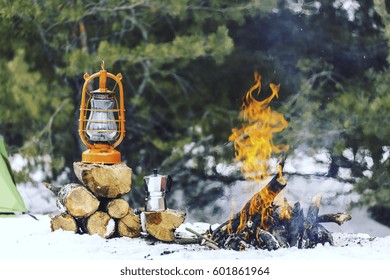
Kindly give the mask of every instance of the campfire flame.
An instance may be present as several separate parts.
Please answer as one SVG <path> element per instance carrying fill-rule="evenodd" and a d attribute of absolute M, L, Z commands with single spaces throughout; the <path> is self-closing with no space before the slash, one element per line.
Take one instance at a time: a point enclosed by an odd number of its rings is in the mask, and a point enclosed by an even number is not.
<path fill-rule="evenodd" d="M 284 130 L 288 124 L 283 115 L 271 109 L 269 105 L 275 96 L 277 99 L 280 85 L 269 84 L 272 92 L 270 96 L 262 100 L 258 100 L 253 96 L 253 92 L 257 90 L 257 95 L 260 95 L 261 85 L 261 77 L 258 72 L 254 72 L 254 77 L 255 83 L 246 94 L 243 99 L 243 103 L 240 115 L 244 122 L 240 129 L 234 128 L 228 140 L 234 142 L 235 153 L 236 159 L 242 163 L 241 171 L 247 179 L 260 182 L 269 176 L 269 160 L 273 152 L 280 153 L 287 150 L 289 146 L 283 145 L 275 145 L 273 142 L 273 135 Z"/>
<path fill-rule="evenodd" d="M 272 92 L 270 96 L 262 100 L 256 99 L 253 94 L 256 90 L 259 96 L 261 88 L 261 77 L 258 72 L 254 72 L 254 77 L 255 83 L 244 96 L 240 116 L 243 120 L 242 128 L 233 128 L 229 140 L 234 142 L 236 160 L 242 163 L 241 171 L 245 178 L 249 180 L 260 182 L 267 178 L 270 174 L 270 170 L 269 161 L 273 153 L 280 153 L 288 150 L 288 145 L 275 145 L 273 141 L 274 134 L 281 132 L 289 125 L 283 115 L 271 109 L 269 105 L 274 98 L 278 96 L 280 85 L 270 84 L 270 88 Z M 263 188 L 251 199 L 249 204 L 244 206 L 240 213 L 240 223 L 235 233 L 239 233 L 247 227 L 247 222 L 251 220 L 253 216 L 257 214 L 261 215 L 260 228 L 267 230 L 272 224 L 271 216 L 273 211 L 272 204 L 278 193 L 272 193 L 265 188 Z M 289 218 L 289 210 L 287 201 L 281 212 L 282 218 Z M 282 180 L 282 170 L 279 165 L 278 174 Z M 227 227 L 231 230 L 232 226 L 230 222 Z"/>

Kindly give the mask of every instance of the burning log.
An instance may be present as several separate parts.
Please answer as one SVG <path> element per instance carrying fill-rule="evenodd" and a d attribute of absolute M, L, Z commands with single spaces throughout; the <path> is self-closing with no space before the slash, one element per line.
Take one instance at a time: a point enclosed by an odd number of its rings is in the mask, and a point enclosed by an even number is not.
<path fill-rule="evenodd" d="M 85 163 L 81 162 L 75 162 L 73 165 L 75 173 L 77 177 L 91 192 L 97 196 L 109 198 L 116 198 L 128 193 L 131 189 L 131 180 L 132 170 L 126 164 L 122 163 L 115 164 L 111 165 Z"/>
<path fill-rule="evenodd" d="M 270 182 L 250 199 L 245 205 L 242 210 L 234 215 L 227 221 L 219 226 L 211 235 L 211 239 L 216 242 L 220 248 L 239 250 L 244 250 L 250 246 L 260 249 L 275 250 L 279 248 L 297 247 L 300 248 L 310 248 L 314 247 L 318 244 L 323 244 L 328 243 L 333 245 L 333 238 L 330 232 L 323 226 L 319 223 L 328 222 L 334 222 L 340 225 L 345 221 L 351 220 L 351 216 L 345 213 L 319 215 L 319 209 L 321 204 L 322 194 L 314 196 L 305 217 L 300 203 L 296 202 L 292 208 L 285 199 L 283 205 L 275 205 L 274 199 L 286 185 L 281 173 L 283 165 L 283 162 L 279 164 L 279 173 L 272 178 Z"/>
<path fill-rule="evenodd" d="M 272 217 L 270 220 L 273 210 L 272 204 L 274 199 L 287 184 L 286 180 L 282 176 L 281 172 L 284 164 L 284 160 L 278 165 L 279 173 L 272 178 L 270 182 L 251 198 L 244 206 L 241 211 L 237 213 L 227 221 L 221 225 L 213 232 L 212 239 L 221 244 L 225 244 L 227 237 L 233 233 L 238 234 L 242 233 L 247 226 L 247 221 L 252 221 L 256 228 L 259 227 L 265 230 L 269 229 L 272 224 Z"/>

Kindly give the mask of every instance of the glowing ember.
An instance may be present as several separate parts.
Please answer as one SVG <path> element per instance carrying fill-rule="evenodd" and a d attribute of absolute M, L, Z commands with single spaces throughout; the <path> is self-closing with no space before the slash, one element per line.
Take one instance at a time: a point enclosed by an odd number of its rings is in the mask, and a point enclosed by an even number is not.
<path fill-rule="evenodd" d="M 260 95 L 261 85 L 261 77 L 256 71 L 254 74 L 255 83 L 245 95 L 240 115 L 244 122 L 240 129 L 234 128 L 229 138 L 230 141 L 234 141 L 236 159 L 242 163 L 241 171 L 247 180 L 261 181 L 269 176 L 269 160 L 273 153 L 280 153 L 287 150 L 289 146 L 283 145 L 274 146 L 273 139 L 274 134 L 280 132 L 286 128 L 288 124 L 283 115 L 270 109 L 269 105 L 273 98 L 278 96 L 280 85 L 270 84 L 272 94 L 268 97 L 262 100 L 258 100 L 253 96 L 253 92 L 257 90 L 257 94 Z M 250 201 L 250 205 L 244 207 L 240 212 L 240 223 L 235 232 L 237 233 L 243 231 L 253 216 L 257 215 L 261 216 L 260 228 L 267 230 L 272 224 L 272 203 L 279 192 L 275 193 L 271 192 L 266 188 L 262 188 Z M 288 219 L 291 210 L 286 200 L 281 215 L 281 219 Z M 281 166 L 278 166 L 279 179 L 284 182 Z M 231 227 L 231 223 L 228 224 L 229 230 L 232 231 Z"/>

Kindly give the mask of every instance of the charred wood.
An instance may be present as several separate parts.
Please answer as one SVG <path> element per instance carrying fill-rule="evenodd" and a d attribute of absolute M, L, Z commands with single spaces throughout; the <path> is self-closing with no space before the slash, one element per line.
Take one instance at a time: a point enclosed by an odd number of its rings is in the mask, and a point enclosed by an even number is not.
<path fill-rule="evenodd" d="M 219 226 L 214 232 L 211 239 L 219 241 L 232 233 L 239 233 L 244 230 L 248 221 L 252 221 L 255 225 L 263 229 L 269 229 L 273 224 L 272 219 L 267 219 L 264 217 L 272 217 L 273 206 L 272 203 L 274 199 L 286 185 L 286 181 L 278 174 L 273 177 L 270 182 L 257 193 L 245 204 L 243 208 L 230 219 Z"/>
<path fill-rule="evenodd" d="M 279 249 L 280 247 L 279 243 L 278 242 L 274 236 L 269 232 L 262 229 L 258 228 L 258 234 L 257 232 L 259 247 L 262 249 L 268 249 L 269 251 Z"/>
<path fill-rule="evenodd" d="M 304 229 L 304 217 L 303 210 L 299 202 L 296 202 L 291 212 L 291 216 L 290 221 L 288 227 L 288 240 L 291 247 L 296 247 L 300 248 L 301 247 L 302 237 Z"/>

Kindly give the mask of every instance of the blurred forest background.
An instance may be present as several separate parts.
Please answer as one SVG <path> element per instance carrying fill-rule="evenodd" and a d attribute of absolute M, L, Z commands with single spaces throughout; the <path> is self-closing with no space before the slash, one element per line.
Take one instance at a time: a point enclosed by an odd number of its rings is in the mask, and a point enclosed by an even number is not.
<path fill-rule="evenodd" d="M 284 114 L 290 125 L 276 140 L 288 144 L 290 154 L 299 148 L 310 154 L 322 149 L 327 149 L 331 160 L 328 171 L 320 176 L 339 178 L 339 168 L 350 170 L 354 191 L 361 195 L 358 204 L 368 206 L 373 216 L 390 226 L 390 71 L 389 67 L 390 1 L 378 0 L 191 0 L 2 0 L 0 6 L 0 82 L 2 86 L 0 97 L 0 132 L 5 138 L 10 155 L 21 154 L 26 161 L 24 169 L 16 172 L 17 182 L 31 181 L 32 170 L 44 165 L 46 180 L 54 180 L 67 169 L 68 180 L 75 180 L 72 170 L 72 163 L 80 160 L 83 147 L 77 129 L 80 97 L 84 73 L 98 72 L 103 59 L 108 72 L 122 73 L 126 100 L 126 136 L 119 148 L 123 159 L 133 170 L 134 186 L 142 186 L 144 176 L 159 168 L 160 173 L 173 175 L 175 192 L 185 194 L 187 207 L 201 208 L 221 194 L 224 186 L 242 179 L 239 172 L 226 174 L 217 168 L 218 164 L 230 165 L 234 160 L 234 149 L 228 138 L 233 127 L 241 126 L 238 116 L 242 97 L 253 83 L 253 72 L 258 70 L 262 77 L 262 92 L 267 95 L 271 82 L 281 85 L 279 98 L 272 102 L 273 108 Z M 133 187 L 132 196 L 143 195 L 143 188 Z M 348 158 L 342 153 L 347 149 L 354 155 Z"/>

